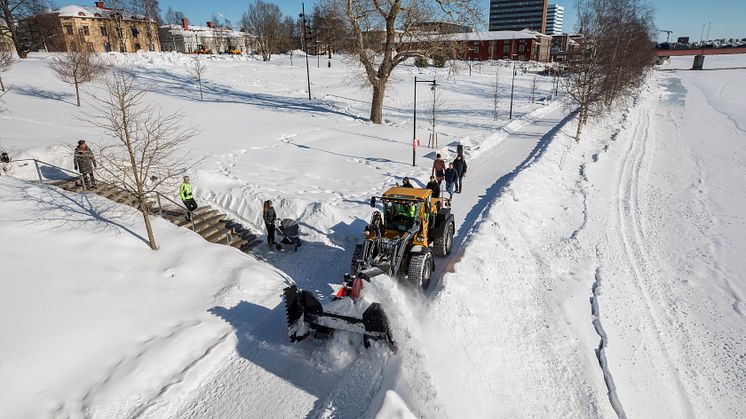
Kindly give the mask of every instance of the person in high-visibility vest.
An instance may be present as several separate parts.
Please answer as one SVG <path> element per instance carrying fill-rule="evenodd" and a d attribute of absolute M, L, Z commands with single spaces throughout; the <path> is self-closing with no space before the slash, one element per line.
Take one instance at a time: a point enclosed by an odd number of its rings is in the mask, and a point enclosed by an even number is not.
<path fill-rule="evenodd" d="M 192 212 L 196 210 L 198 206 L 193 198 L 192 189 L 189 176 L 183 176 L 183 183 L 179 186 L 180 197 L 187 209 L 186 220 L 191 221 L 192 216 Z"/>

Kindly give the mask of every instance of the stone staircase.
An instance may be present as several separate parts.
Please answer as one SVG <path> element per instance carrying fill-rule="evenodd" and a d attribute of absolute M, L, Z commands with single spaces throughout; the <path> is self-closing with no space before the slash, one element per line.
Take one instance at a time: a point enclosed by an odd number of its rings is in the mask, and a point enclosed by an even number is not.
<path fill-rule="evenodd" d="M 194 223 L 186 219 L 186 209 L 163 198 L 155 200 L 152 196 L 148 201 L 152 215 L 161 217 L 180 227 L 192 229 L 206 240 L 212 243 L 228 245 L 247 253 L 257 245 L 260 241 L 254 233 L 239 223 L 231 219 L 226 215 L 215 209 L 208 206 L 200 206 L 193 214 Z M 97 188 L 84 190 L 78 180 L 51 182 L 56 186 L 60 187 L 68 191 L 79 193 L 84 192 L 93 193 L 118 203 L 134 207 L 139 207 L 134 195 L 113 185 L 97 182 Z"/>

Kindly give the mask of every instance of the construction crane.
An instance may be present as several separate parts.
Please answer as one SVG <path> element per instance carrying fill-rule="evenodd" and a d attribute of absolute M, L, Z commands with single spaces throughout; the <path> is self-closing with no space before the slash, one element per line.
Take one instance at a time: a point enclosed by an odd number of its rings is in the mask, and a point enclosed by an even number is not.
<path fill-rule="evenodd" d="M 670 37 L 673 31 L 669 30 L 660 30 L 658 31 L 667 33 L 667 38 L 666 43 L 669 43 Z"/>

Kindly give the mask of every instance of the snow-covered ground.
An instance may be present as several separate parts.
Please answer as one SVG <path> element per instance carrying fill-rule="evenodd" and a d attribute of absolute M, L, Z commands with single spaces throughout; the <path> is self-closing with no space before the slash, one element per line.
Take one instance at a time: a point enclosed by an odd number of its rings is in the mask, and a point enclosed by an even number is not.
<path fill-rule="evenodd" d="M 182 109 L 199 133 L 189 145 L 202 160 L 192 174 L 198 201 L 214 205 L 260 231 L 260 202 L 272 198 L 280 216 L 301 219 L 304 246 L 294 254 L 269 252 L 262 245 L 252 256 L 213 244 L 163 221 L 154 223 L 162 249 L 153 254 L 142 241 L 142 222 L 134 211 L 99 198 L 72 194 L 0 176 L 0 266 L 0 407 L 11 417 L 330 417 L 742 417 L 746 412 L 746 266 L 740 256 L 746 248 L 746 170 L 743 57 L 707 57 L 706 67 L 720 70 L 689 72 L 690 58 L 675 59 L 654 73 L 638 100 L 589 128 L 578 145 L 566 134 L 575 132 L 571 109 L 553 101 L 529 102 L 531 74 L 518 73 L 513 122 L 506 121 L 511 69 L 500 66 L 501 97 L 498 122 L 491 113 L 491 88 L 497 66 L 484 65 L 469 78 L 466 68 L 453 81 L 444 72 L 403 67 L 391 80 L 382 127 L 366 122 L 368 98 L 350 61 L 335 61 L 332 68 L 311 68 L 313 102 L 307 100 L 304 63 L 281 56 L 271 62 L 221 57 L 211 61 L 204 102 L 186 75 L 187 58 L 175 54 L 111 55 L 106 60 L 128 66 L 152 91 L 148 100 L 172 110 Z M 438 151 L 451 158 L 456 140 L 466 145 L 470 169 L 463 192 L 453 201 L 458 229 L 454 255 L 438 262 L 437 281 L 422 298 L 383 280 L 371 288 L 394 321 L 400 351 L 366 350 L 350 337 L 289 345 L 279 291 L 289 282 L 325 295 L 347 269 L 353 247 L 370 212 L 366 199 L 407 175 L 424 185 L 435 150 L 420 146 L 416 168 L 411 166 L 412 76 L 437 78 L 443 102 Z M 53 78 L 42 55 L 17 64 L 4 78 L 13 90 L 4 97 L 8 111 L 0 116 L 0 144 L 15 158 L 34 157 L 70 168 L 69 145 L 84 137 L 94 148 L 99 134 L 77 122 L 70 88 Z M 426 145 L 432 92 L 421 84 L 418 90 L 418 138 Z M 552 81 L 538 76 L 539 98 L 547 98 Z M 13 168 L 16 177 L 31 178 L 35 173 L 29 166 Z M 103 94 L 95 83 L 87 91 Z"/>

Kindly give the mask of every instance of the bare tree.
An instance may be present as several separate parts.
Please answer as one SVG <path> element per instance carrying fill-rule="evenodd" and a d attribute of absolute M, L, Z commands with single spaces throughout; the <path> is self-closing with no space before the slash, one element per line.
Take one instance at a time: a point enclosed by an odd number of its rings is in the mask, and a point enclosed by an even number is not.
<path fill-rule="evenodd" d="M 531 92 L 530 99 L 531 103 L 535 103 L 535 99 L 538 82 L 537 77 L 539 76 L 535 75 L 534 76 L 531 82 Z"/>
<path fill-rule="evenodd" d="M 137 90 L 134 76 L 120 72 L 114 72 L 105 82 L 106 96 L 95 98 L 94 110 L 83 118 L 87 124 L 103 129 L 106 136 L 104 142 L 99 148 L 99 161 L 104 180 L 134 195 L 145 224 L 150 246 L 155 251 L 158 247 L 150 221 L 150 203 L 147 198 L 150 193 L 167 188 L 175 188 L 178 183 L 178 179 L 190 166 L 188 153 L 184 148 L 185 143 L 195 135 L 195 130 L 185 126 L 183 113 L 167 113 L 158 107 L 146 105 L 143 100 L 147 90 Z"/>
<path fill-rule="evenodd" d="M 429 136 L 428 147 L 434 148 L 438 148 L 438 137 L 436 129 L 437 124 L 441 119 L 441 112 L 445 102 L 442 95 L 438 89 L 435 86 L 431 87 L 432 95 L 432 102 L 430 122 L 431 122 L 431 132 Z"/>
<path fill-rule="evenodd" d="M 76 93 L 77 107 L 81 105 L 79 85 L 93 81 L 96 78 L 101 76 L 105 73 L 106 68 L 100 61 L 96 55 L 79 43 L 75 43 L 70 46 L 68 51 L 61 56 L 53 59 L 49 66 L 59 79 L 66 83 L 74 85 Z"/>
<path fill-rule="evenodd" d="M 495 78 L 492 91 L 493 111 L 493 120 L 496 121 L 498 120 L 498 116 L 499 94 L 499 77 L 500 67 L 499 62 L 496 67 L 496 71 Z"/>
<path fill-rule="evenodd" d="M 49 9 L 51 3 L 47 0 L 0 0 L 0 38 L 4 37 L 11 40 L 20 58 L 26 58 L 28 53 L 28 48 L 23 44 L 19 34 L 18 27 L 19 22 L 28 17 L 45 12 Z"/>
<path fill-rule="evenodd" d="M 590 119 L 601 117 L 610 111 L 615 104 L 633 96 L 644 81 L 653 62 L 653 52 L 650 46 L 652 42 L 654 26 L 652 9 L 642 0 L 581 0 L 578 4 L 579 25 L 582 29 L 583 38 L 579 41 L 581 45 L 569 55 L 564 68 L 566 75 L 563 79 L 566 91 L 569 97 L 579 108 L 578 123 L 575 139 L 579 142 L 582 130 Z"/>
<path fill-rule="evenodd" d="M 371 122 L 379 124 L 383 121 L 382 111 L 387 83 L 393 70 L 400 64 L 411 58 L 434 56 L 438 54 L 453 54 L 442 50 L 447 46 L 440 35 L 419 30 L 420 24 L 429 21 L 445 21 L 468 24 L 477 22 L 481 12 L 481 4 L 475 0 L 328 0 L 337 2 L 336 10 L 345 10 L 346 22 L 350 26 L 354 45 L 353 49 L 363 69 L 367 81 L 373 92 L 370 116 Z"/>
<path fill-rule="evenodd" d="M 182 25 L 182 20 L 186 18 L 185 14 L 183 12 L 174 10 L 170 5 L 164 18 L 166 24 L 175 25 Z"/>
<path fill-rule="evenodd" d="M 193 60 L 188 70 L 191 75 L 198 83 L 200 94 L 201 100 L 204 100 L 203 93 L 203 82 L 204 76 L 207 70 L 207 65 L 205 61 L 198 55 L 193 58 Z"/>
<path fill-rule="evenodd" d="M 6 91 L 2 78 L 2 73 L 7 72 L 11 68 L 15 61 L 13 56 L 10 52 L 4 51 L 0 51 L 0 89 L 4 94 Z"/>
<path fill-rule="evenodd" d="M 262 0 L 255 0 L 255 2 L 249 5 L 248 9 L 243 15 L 241 22 L 242 27 L 257 37 L 256 41 L 261 55 L 264 61 L 270 61 L 271 57 L 282 37 L 282 20 L 283 16 L 279 6 L 273 3 L 265 2 Z"/>
<path fill-rule="evenodd" d="M 140 4 L 141 3 L 139 12 L 143 14 L 146 17 L 155 20 L 158 25 L 162 25 L 161 15 L 161 11 L 159 3 L 159 0 L 140 0 Z"/>

